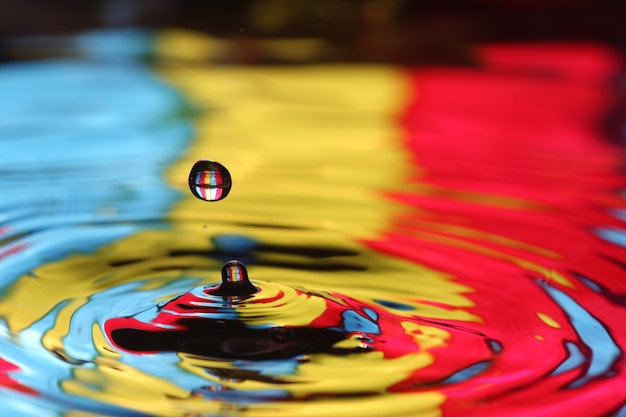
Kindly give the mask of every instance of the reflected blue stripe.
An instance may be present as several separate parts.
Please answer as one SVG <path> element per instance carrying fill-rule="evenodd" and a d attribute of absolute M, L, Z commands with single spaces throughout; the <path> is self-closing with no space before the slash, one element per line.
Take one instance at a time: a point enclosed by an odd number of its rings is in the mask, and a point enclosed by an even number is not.
<path fill-rule="evenodd" d="M 614 228 L 595 228 L 595 234 L 601 238 L 612 243 L 625 247 L 626 247 L 626 231 L 620 229 Z"/>
<path fill-rule="evenodd" d="M 495 353 L 501 353 L 503 350 L 502 344 L 498 341 L 493 339 L 487 339 L 486 342 L 490 349 L 491 350 Z"/>
<path fill-rule="evenodd" d="M 462 382 L 469 379 L 479 375 L 486 371 L 489 367 L 489 362 L 483 361 L 469 366 L 455 373 L 449 377 L 442 381 L 442 384 L 450 384 Z"/>
<path fill-rule="evenodd" d="M 567 359 L 558 366 L 551 374 L 551 376 L 555 376 L 577 368 L 585 363 L 585 358 L 584 356 L 576 344 L 570 341 L 565 341 L 565 347 L 568 353 Z"/>
<path fill-rule="evenodd" d="M 64 417 L 69 415 L 66 402 L 65 404 L 61 398 L 42 398 L 7 390 L 0 388 L 0 416 L 27 417 Z M 73 404 L 72 408 L 76 415 L 84 415 L 84 412 L 94 413 L 89 415 L 98 416 L 135 417 L 149 417 L 152 415 L 105 403 L 100 403 L 85 399 L 79 398 Z"/>
<path fill-rule="evenodd" d="M 581 275 L 577 275 L 578 279 L 582 282 L 589 288 L 593 291 L 599 293 L 601 293 L 602 290 L 600 286 L 592 280 Z"/>
<path fill-rule="evenodd" d="M 367 319 L 356 312 L 351 310 L 347 310 L 342 313 L 343 323 L 343 328 L 349 332 L 360 332 L 372 334 L 380 334 L 380 329 L 377 323 L 374 322 Z"/>
<path fill-rule="evenodd" d="M 60 410 L 52 410 L 50 404 L 44 403 L 41 399 L 35 398 L 33 401 L 33 397 L 11 391 L 0 389 L 0 415 L 5 416 L 34 417 L 59 417 L 62 415 Z"/>
<path fill-rule="evenodd" d="M 106 30 L 97 30 L 86 32 L 77 36 L 73 37 L 72 42 L 81 54 L 88 56 L 95 59 L 120 62 L 128 60 L 133 60 L 150 55 L 154 41 L 154 34 L 149 31 L 133 28 L 128 29 Z"/>
<path fill-rule="evenodd" d="M 107 244 L 148 228 L 166 227 L 160 222 L 182 195 L 165 182 L 163 172 L 187 147 L 194 134 L 191 121 L 187 118 L 189 107 L 176 90 L 167 85 L 147 69 L 124 58 L 132 58 L 148 39 L 144 33 L 121 32 L 112 37 L 93 33 L 62 41 L 72 43 L 85 54 L 99 57 L 98 61 L 53 60 L 0 65 L 0 191 L 0 239 L 5 242 L 0 248 L 0 296 L 16 278 L 41 266 L 76 253 L 89 253 Z M 146 414 L 80 396 L 68 397 L 60 382 L 72 378 L 72 366 L 58 359 L 42 345 L 42 337 L 54 323 L 64 303 L 60 303 L 40 320 L 13 337 L 0 338 L 1 357 L 21 368 L 10 375 L 18 382 L 42 392 L 44 396 L 36 398 L 0 388 L 0 416 L 63 416 L 70 410 L 90 412 L 100 415 L 141 416 Z M 73 318 L 64 344 L 71 357 L 90 361 L 97 354 L 91 332 L 85 332 L 81 325 L 112 314 L 110 300 L 96 298 L 74 314 L 91 318 L 86 321 Z M 195 376 L 186 381 L 189 389 L 202 383 L 202 378 Z M 120 52 L 120 48 L 134 40 L 135 51 Z M 190 283 L 181 278 L 174 289 L 179 292 Z M 163 357 L 155 358 L 155 367 L 163 365 Z M 8 333 L 5 323 L 0 322 L 0 332 Z M 179 375 L 165 376 L 179 378 L 186 373 L 182 369 Z M 171 363 L 181 360 L 173 354 Z M 128 298 L 124 297 L 123 305 L 128 308 Z"/>
<path fill-rule="evenodd" d="M 51 60 L 32 63 L 13 63 L 0 66 L 0 93 L 4 99 L 0 101 L 1 120 L 0 127 L 21 127 L 27 122 L 51 122 L 50 127 L 56 130 L 67 126 L 80 127 L 105 127 L 113 125 L 128 126 L 150 123 L 159 117 L 189 107 L 177 91 L 171 88 L 141 65 L 130 63 L 122 65 L 83 62 L 70 60 Z M 39 125 L 32 128 L 39 130 L 43 126 Z"/>
<path fill-rule="evenodd" d="M 619 348 L 601 323 L 573 299 L 563 292 L 545 283 L 541 284 L 553 299 L 566 313 L 570 317 L 570 322 L 583 342 L 590 348 L 591 352 L 589 360 L 589 365 L 585 376 L 577 379 L 568 386 L 572 387 L 576 387 L 584 385 L 590 380 L 594 378 L 605 374 L 610 371 L 611 366 L 620 358 L 621 352 Z"/>
<path fill-rule="evenodd" d="M 626 417 L 626 404 L 624 404 L 616 413 L 610 416 L 611 417 Z"/>
<path fill-rule="evenodd" d="M 90 252 L 101 246 L 153 225 L 145 223 L 159 221 L 180 198 L 180 193 L 170 188 L 164 181 L 163 172 L 186 148 L 193 134 L 192 121 L 180 116 L 186 114 L 187 106 L 177 91 L 166 85 L 147 69 L 137 64 L 107 65 L 64 60 L 4 65 L 0 70 L 0 131 L 0 188 L 3 194 L 0 200 L 0 239 L 19 238 L 0 248 L 0 289 L 37 266 L 60 259 L 73 252 Z M 120 223 L 133 221 L 133 226 Z"/>

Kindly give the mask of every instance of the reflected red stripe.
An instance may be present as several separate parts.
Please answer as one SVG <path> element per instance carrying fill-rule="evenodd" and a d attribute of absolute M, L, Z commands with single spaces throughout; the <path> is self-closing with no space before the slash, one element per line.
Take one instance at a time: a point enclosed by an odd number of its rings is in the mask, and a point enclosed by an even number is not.
<path fill-rule="evenodd" d="M 23 251 L 28 248 L 28 245 L 19 244 L 10 247 L 4 251 L 0 252 L 0 260 Z"/>
<path fill-rule="evenodd" d="M 11 378 L 9 373 L 14 372 L 19 372 L 21 368 L 1 358 L 0 359 L 0 386 L 8 388 L 15 391 L 19 391 L 23 393 L 34 395 L 38 395 L 39 393 L 33 389 L 29 387 L 23 385 Z"/>
<path fill-rule="evenodd" d="M 626 380 L 620 376 L 596 380 L 575 390 L 562 387 L 578 377 L 580 367 L 551 377 L 554 368 L 566 359 L 563 341 L 568 339 L 582 346 L 584 355 L 590 355 L 561 307 L 536 283 L 536 279 L 552 279 L 540 273 L 558 272 L 573 283 L 571 288 L 549 281 L 576 300 L 606 326 L 617 345 L 626 346 L 624 307 L 582 285 L 576 274 L 586 275 L 615 294 L 626 293 L 626 269 L 610 259 L 626 259 L 626 250 L 594 235 L 595 227 L 624 227 L 624 222 L 611 215 L 610 208 L 626 206 L 617 193 L 626 183 L 621 171 L 625 152 L 604 138 L 601 122 L 618 99 L 612 82 L 622 66 L 619 56 L 609 49 L 592 44 L 492 45 L 480 49 L 483 68 L 436 68 L 408 71 L 411 97 L 399 120 L 405 131 L 404 142 L 417 168 L 408 181 L 416 185 L 419 192 L 391 193 L 388 197 L 420 211 L 398 216 L 383 237 L 365 243 L 377 250 L 447 272 L 472 290 L 465 295 L 476 304 L 467 310 L 485 320 L 471 327 L 503 343 L 504 348 L 483 375 L 442 389 L 449 399 L 443 407 L 444 415 L 518 416 L 533 415 L 559 416 L 607 414 L 621 406 Z M 409 379 L 420 382 L 459 355 L 484 360 L 480 347 L 460 343 L 456 334 L 446 349 L 436 353 L 436 362 Z M 563 325 L 552 329 L 538 317 L 538 311 Z M 533 271 L 515 259 L 543 267 Z M 403 391 L 413 385 L 399 384 L 392 389 Z M 547 337 L 534 338 L 533 328 Z"/>

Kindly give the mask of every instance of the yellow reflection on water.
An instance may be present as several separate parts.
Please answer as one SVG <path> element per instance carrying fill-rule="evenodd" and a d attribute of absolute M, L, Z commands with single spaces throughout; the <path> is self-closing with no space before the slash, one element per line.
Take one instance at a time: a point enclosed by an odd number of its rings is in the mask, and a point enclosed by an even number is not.
<path fill-rule="evenodd" d="M 102 402 L 145 412 L 160 416 L 180 416 L 185 407 L 176 406 L 174 399 L 182 399 L 188 397 L 189 393 L 177 386 L 175 382 L 154 377 L 114 359 L 103 357 L 98 357 L 95 362 L 95 367 L 74 368 L 72 379 L 61 381 L 61 387 L 68 393 L 97 400 Z M 216 411 L 220 405 L 215 403 L 206 405 Z"/>
<path fill-rule="evenodd" d="M 168 179 L 174 187 L 184 190 L 190 166 L 199 158 L 215 159 L 231 170 L 233 189 L 227 199 L 210 207 L 195 199 L 186 191 L 186 198 L 170 213 L 173 219 L 204 219 L 208 222 L 224 223 L 247 222 L 335 231 L 359 238 L 375 237 L 388 224 L 390 215 L 401 209 L 381 197 L 381 192 L 402 188 L 404 175 L 410 170 L 406 153 L 400 148 L 399 133 L 394 117 L 402 96 L 403 79 L 398 71 L 382 67 L 321 66 L 317 67 L 198 67 L 170 65 L 160 71 L 206 112 L 197 120 L 198 136 L 187 154 L 170 169 Z"/>

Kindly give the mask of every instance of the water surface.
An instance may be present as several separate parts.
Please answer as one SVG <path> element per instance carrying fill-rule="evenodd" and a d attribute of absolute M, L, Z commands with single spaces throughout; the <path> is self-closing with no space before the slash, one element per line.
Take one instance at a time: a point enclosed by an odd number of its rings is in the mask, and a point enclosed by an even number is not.
<path fill-rule="evenodd" d="M 1 273 L 0 411 L 22 416 L 222 416 L 382 416 L 623 415 L 624 409 L 623 347 L 626 294 L 623 153 L 602 126 L 619 97 L 612 81 L 620 69 L 616 53 L 598 45 L 504 45 L 479 48 L 482 67 L 406 69 L 382 66 L 330 65 L 291 67 L 231 67 L 175 57 L 168 45 L 185 45 L 185 34 L 170 32 L 153 39 L 158 62 L 148 67 L 132 54 L 122 56 L 92 52 L 89 58 L 7 64 L 0 68 L 0 90 L 3 94 L 1 129 L 0 269 Z M 191 166 L 203 159 L 218 161 L 229 169 L 233 186 L 225 199 L 208 203 L 195 197 L 189 187 Z M 224 265 L 233 258 L 243 263 L 255 290 L 218 292 Z M 230 271 L 231 281 L 242 281 L 242 270 Z"/>

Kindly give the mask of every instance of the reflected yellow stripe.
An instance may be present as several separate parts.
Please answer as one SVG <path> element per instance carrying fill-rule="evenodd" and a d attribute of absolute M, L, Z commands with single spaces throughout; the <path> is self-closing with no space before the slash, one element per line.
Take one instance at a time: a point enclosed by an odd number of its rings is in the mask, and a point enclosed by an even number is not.
<path fill-rule="evenodd" d="M 561 325 L 554 319 L 548 315 L 544 313 L 540 312 L 537 312 L 536 315 L 547 325 L 553 328 L 557 329 L 561 328 Z"/>
<path fill-rule="evenodd" d="M 398 127 L 394 120 L 403 92 L 403 78 L 398 71 L 385 67 L 320 66 L 291 68 L 287 67 L 195 67 L 170 65 L 163 68 L 160 72 L 206 112 L 197 120 L 198 137 L 186 155 L 168 171 L 169 183 L 184 192 L 186 197 L 170 214 L 173 219 L 226 223 L 251 222 L 334 231 L 358 238 L 373 238 L 388 226 L 392 214 L 402 209 L 380 197 L 382 192 L 398 189 L 410 167 L 406 154 L 400 146 Z M 208 204 L 194 198 L 187 190 L 187 176 L 192 163 L 201 158 L 217 160 L 230 169 L 233 180 L 233 188 L 228 198 L 216 204 Z"/>
<path fill-rule="evenodd" d="M 402 322 L 402 326 L 409 335 L 413 336 L 416 342 L 422 349 L 426 350 L 434 348 L 441 348 L 447 346 L 447 341 L 451 336 L 449 332 L 443 329 L 431 326 L 421 325 L 414 322 Z"/>
<path fill-rule="evenodd" d="M 445 398 L 442 394 L 431 392 L 412 394 L 388 394 L 382 397 L 335 399 L 329 399 L 322 401 L 312 401 L 297 408 L 285 403 L 258 404 L 250 407 L 251 415 L 284 417 L 316 417 L 320 416 L 347 417 L 388 417 L 392 416 L 397 417 L 401 416 L 438 417 L 442 416 L 441 407 Z"/>
<path fill-rule="evenodd" d="M 60 355 L 65 356 L 63 347 L 62 338 L 68 334 L 72 316 L 75 311 L 87 302 L 86 298 L 81 297 L 74 299 L 61 309 L 56 318 L 54 326 L 45 333 L 42 339 L 42 343 L 45 348 L 50 351 L 55 351 Z"/>
<path fill-rule="evenodd" d="M 525 259 L 512 255 L 485 247 L 478 244 L 468 242 L 458 238 L 439 235 L 431 232 L 419 231 L 414 234 L 425 236 L 429 241 L 442 243 L 447 246 L 461 248 L 470 251 L 488 256 L 492 258 L 505 260 L 517 265 L 522 268 L 536 273 L 549 280 L 570 288 L 575 288 L 574 285 L 566 276 L 555 270 Z"/>
<path fill-rule="evenodd" d="M 505 237 L 462 226 L 432 223 L 424 221 L 419 223 L 419 227 L 427 230 L 430 229 L 437 232 L 449 233 L 463 237 L 467 237 L 497 244 L 504 247 L 536 254 L 547 258 L 556 259 L 563 259 L 563 256 L 558 253 L 541 247 Z"/>
<path fill-rule="evenodd" d="M 84 367 L 74 369 L 73 379 L 68 379 L 61 382 L 61 387 L 65 392 L 75 395 L 89 398 L 106 403 L 141 411 L 157 416 L 181 416 L 184 409 L 181 403 L 177 408 L 175 399 L 183 399 L 189 396 L 188 391 L 181 389 L 173 382 L 155 378 L 123 363 L 111 358 L 101 357 L 96 359 L 96 367 L 92 368 Z M 212 411 L 218 411 L 219 404 L 207 404 L 212 406 Z"/>
<path fill-rule="evenodd" d="M 445 400 L 445 396 L 436 392 L 404 394 L 386 394 L 386 388 L 407 378 L 412 372 L 430 365 L 434 362 L 433 356 L 426 352 L 417 352 L 393 359 L 383 358 L 382 352 L 370 352 L 351 356 L 348 358 L 324 354 L 310 355 L 310 361 L 300 364 L 294 375 L 281 376 L 280 380 L 285 383 L 279 386 L 287 391 L 295 398 L 307 397 L 314 393 L 320 394 L 320 398 L 296 403 L 286 403 L 274 402 L 266 404 L 251 404 L 246 415 L 262 416 L 271 409 L 282 415 L 310 415 L 359 416 L 359 410 L 363 411 L 357 403 L 369 403 L 369 409 L 365 415 L 395 416 L 407 413 L 423 412 L 427 415 L 437 416 L 441 415 L 439 407 Z M 232 365 L 226 362 L 213 361 L 181 353 L 182 367 L 188 371 L 219 383 L 232 389 L 254 391 L 277 388 L 275 384 L 253 380 L 229 380 L 207 375 L 203 368 L 232 369 Z M 355 392 L 370 393 L 368 397 L 344 400 L 339 399 L 341 394 L 350 394 Z M 338 398 L 323 398 L 328 395 L 338 395 Z M 353 408 L 346 409 L 352 402 Z"/>

